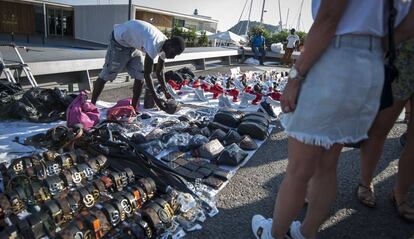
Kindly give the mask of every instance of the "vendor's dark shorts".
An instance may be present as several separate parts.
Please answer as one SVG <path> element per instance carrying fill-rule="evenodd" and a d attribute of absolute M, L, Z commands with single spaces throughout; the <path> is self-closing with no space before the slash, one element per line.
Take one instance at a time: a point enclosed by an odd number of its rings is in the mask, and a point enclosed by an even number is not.
<path fill-rule="evenodd" d="M 116 78 L 117 74 L 126 70 L 132 78 L 140 80 L 144 80 L 144 53 L 134 48 L 125 47 L 116 42 L 112 33 L 110 39 L 105 59 L 105 63 L 99 77 L 100 78 L 106 81 L 112 81 Z"/>

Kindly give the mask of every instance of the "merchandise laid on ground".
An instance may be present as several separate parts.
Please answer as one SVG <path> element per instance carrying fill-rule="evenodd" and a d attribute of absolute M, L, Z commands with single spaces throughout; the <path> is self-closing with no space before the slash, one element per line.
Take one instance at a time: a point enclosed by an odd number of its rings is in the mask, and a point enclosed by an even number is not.
<path fill-rule="evenodd" d="M 191 231 L 202 229 L 202 222 L 218 213 L 215 203 L 217 193 L 226 185 L 239 168 L 246 163 L 269 135 L 273 127 L 272 122 L 280 112 L 279 100 L 286 81 L 286 73 L 268 72 L 240 72 L 239 68 L 231 69 L 228 75 L 219 74 L 195 77 L 189 68 L 166 72 L 168 93 L 180 104 L 180 109 L 172 115 L 152 108 L 133 110 L 130 98 L 113 103 L 99 101 L 96 106 L 88 102 L 86 92 L 75 95 L 56 89 L 45 89 L 33 88 L 25 92 L 17 85 L 7 82 L 0 82 L 0 159 L 2 163 L 0 169 L 0 238 L 181 238 Z"/>

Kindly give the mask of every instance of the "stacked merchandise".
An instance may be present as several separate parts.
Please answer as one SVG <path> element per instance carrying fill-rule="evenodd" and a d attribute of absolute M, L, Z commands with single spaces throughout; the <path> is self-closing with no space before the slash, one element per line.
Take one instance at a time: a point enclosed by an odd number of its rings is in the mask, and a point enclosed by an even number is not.
<path fill-rule="evenodd" d="M 0 194 L 0 225 L 1 229 L 0 238 L 141 238 L 154 238 L 164 235 L 174 235 L 179 237 L 185 235 L 179 224 L 185 224 L 187 230 L 194 226 L 194 220 L 204 220 L 205 216 L 191 195 L 177 192 L 171 188 L 166 192 L 160 192 L 158 186 L 152 178 L 138 178 L 131 169 L 115 170 L 109 167 L 107 158 L 103 156 L 91 157 L 83 151 L 78 150 L 70 152 L 59 154 L 54 151 L 46 151 L 42 154 L 34 155 L 13 160 L 9 166 L 1 164 L 1 171 L 3 178 L 4 192 Z"/>

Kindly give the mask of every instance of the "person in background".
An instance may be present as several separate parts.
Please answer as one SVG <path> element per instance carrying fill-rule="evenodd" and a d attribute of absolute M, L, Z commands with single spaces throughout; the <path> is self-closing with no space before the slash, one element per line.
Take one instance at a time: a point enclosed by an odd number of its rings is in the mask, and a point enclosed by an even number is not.
<path fill-rule="evenodd" d="M 394 203 L 398 213 L 403 219 L 414 223 L 414 208 L 409 205 L 408 198 L 408 193 L 410 186 L 414 184 L 414 123 L 409 119 L 414 117 L 411 111 L 406 107 L 414 103 L 414 40 L 403 43 L 399 51 L 396 61 L 396 65 L 399 71 L 399 78 L 394 81 L 392 86 L 393 92 L 394 102 L 392 106 L 379 112 L 368 134 L 369 138 L 361 143 L 361 175 L 360 182 L 357 189 L 357 197 L 360 202 L 366 206 L 373 208 L 377 205 L 372 182 L 375 169 L 378 162 L 381 156 L 386 138 L 405 106 L 408 113 L 404 116 L 408 123 L 407 136 L 407 140 L 399 160 L 398 168 L 397 179 L 391 194 L 391 198 Z"/>
<path fill-rule="evenodd" d="M 285 53 L 283 57 L 283 61 L 286 65 L 291 66 L 292 62 L 291 58 L 292 54 L 296 47 L 296 46 L 300 44 L 300 40 L 299 36 L 295 33 L 295 29 L 291 29 L 290 32 L 290 33 L 287 38 L 287 45 L 285 51 Z"/>
<path fill-rule="evenodd" d="M 264 58 L 266 54 L 265 47 L 265 38 L 263 35 L 263 30 L 258 30 L 256 34 L 253 36 L 252 41 L 252 50 L 254 53 L 254 57 L 255 59 L 260 61 L 260 65 L 264 65 Z"/>
<path fill-rule="evenodd" d="M 365 139 L 379 109 L 384 79 L 384 65 L 382 39 L 387 33 L 386 23 L 388 18 L 386 4 L 389 0 L 312 0 L 312 9 L 315 20 L 311 27 L 302 52 L 289 73 L 289 78 L 281 99 L 281 109 L 285 114 L 281 116 L 281 122 L 288 136 L 288 163 L 285 176 L 279 187 L 272 220 L 259 215 L 253 216 L 251 227 L 256 238 L 261 239 L 284 238 L 288 232 L 293 239 L 315 239 L 320 226 L 328 217 L 330 208 L 336 197 L 337 177 L 337 164 L 344 143 L 353 143 Z M 395 40 L 397 44 L 414 37 L 414 7 L 409 0 L 394 0 L 398 10 L 395 32 Z M 308 198 L 307 210 L 303 223 L 294 220 L 303 208 L 306 194 Z M 357 232 L 350 232 L 349 237 L 358 237 Z M 350 72 L 360 77 L 354 78 L 348 76 Z"/>
<path fill-rule="evenodd" d="M 142 92 L 143 84 L 145 79 L 146 86 L 153 98 L 157 106 L 162 110 L 167 110 L 167 106 L 166 101 L 162 99 L 156 94 L 151 77 L 153 69 L 154 62 L 157 61 L 155 72 L 162 90 L 167 99 L 172 98 L 167 90 L 164 75 L 164 67 L 165 59 L 172 59 L 181 54 L 185 48 L 185 43 L 182 37 L 175 36 L 169 39 L 158 29 L 154 26 L 144 21 L 136 20 L 131 20 L 121 24 L 115 25 L 112 33 L 110 39 L 103 68 L 99 76 L 94 85 L 93 89 L 91 102 L 95 104 L 107 81 L 113 81 L 119 73 L 126 69 L 130 76 L 134 78 L 132 105 L 135 110 L 139 103 L 139 99 Z"/>

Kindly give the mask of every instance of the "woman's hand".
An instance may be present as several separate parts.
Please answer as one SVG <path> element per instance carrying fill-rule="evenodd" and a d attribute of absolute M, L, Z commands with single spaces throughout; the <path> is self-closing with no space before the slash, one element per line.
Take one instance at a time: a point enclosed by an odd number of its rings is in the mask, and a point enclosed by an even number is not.
<path fill-rule="evenodd" d="M 302 81 L 298 80 L 293 80 L 289 79 L 287 84 L 286 84 L 285 88 L 281 97 L 281 106 L 282 112 L 287 113 L 292 112 L 295 110 L 298 96 Z"/>

